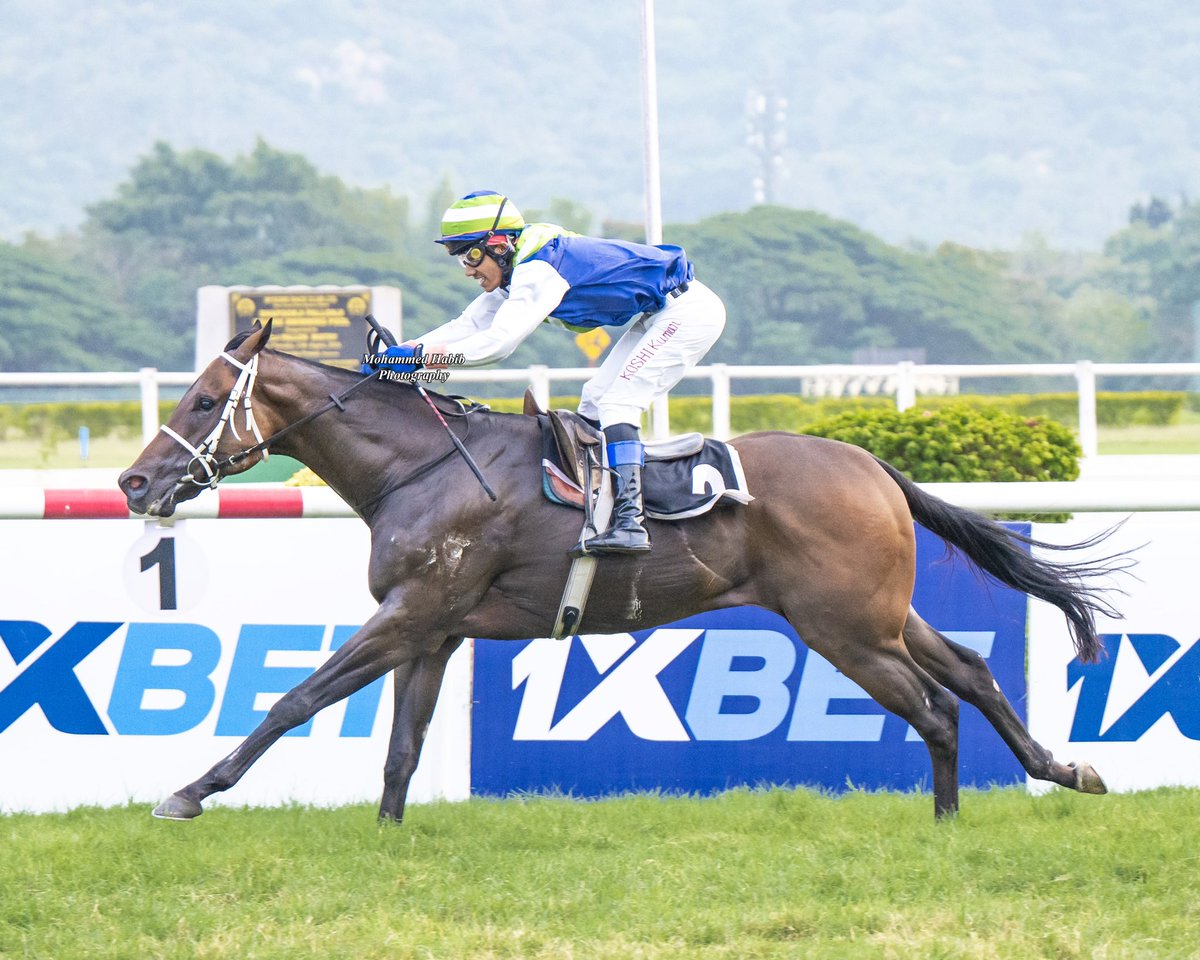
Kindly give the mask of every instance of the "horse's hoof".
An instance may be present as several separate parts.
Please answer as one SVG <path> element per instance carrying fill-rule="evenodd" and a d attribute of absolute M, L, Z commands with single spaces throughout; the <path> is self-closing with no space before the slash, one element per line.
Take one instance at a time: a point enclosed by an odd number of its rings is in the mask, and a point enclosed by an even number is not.
<path fill-rule="evenodd" d="M 1105 783 L 1095 770 L 1091 764 L 1085 762 L 1077 764 L 1073 763 L 1069 765 L 1074 771 L 1075 775 L 1074 789 L 1083 793 L 1100 795 L 1108 792 Z"/>
<path fill-rule="evenodd" d="M 203 811 L 201 804 L 175 793 L 152 810 L 152 816 L 159 819 L 182 821 L 190 820 L 199 816 Z"/>

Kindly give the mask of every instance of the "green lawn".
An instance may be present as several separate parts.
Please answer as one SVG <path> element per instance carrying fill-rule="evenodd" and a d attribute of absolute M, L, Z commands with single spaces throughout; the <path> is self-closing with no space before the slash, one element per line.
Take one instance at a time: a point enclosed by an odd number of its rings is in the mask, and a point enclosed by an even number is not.
<path fill-rule="evenodd" d="M 62 442 L 50 449 L 37 441 L 22 438 L 0 440 L 0 469 L 37 469 L 126 468 L 135 460 L 143 448 L 141 438 L 124 438 L 110 436 L 91 439 L 88 460 L 81 459 L 78 441 Z M 231 478 L 229 482 L 248 481 L 262 482 L 288 479 L 301 465 L 287 457 L 273 457 L 267 463 L 255 466 L 244 474 Z"/>
<path fill-rule="evenodd" d="M 89 445 L 88 457 L 85 461 L 80 455 L 80 448 L 77 440 L 64 441 L 51 445 L 46 444 L 39 440 L 22 437 L 0 439 L 0 469 L 68 469 L 90 467 L 126 467 L 136 458 L 143 446 L 140 438 L 122 438 L 115 436 L 91 438 Z"/>
<path fill-rule="evenodd" d="M 735 791 L 704 800 L 643 795 L 598 802 L 535 798 L 414 806 L 403 826 L 379 826 L 369 805 L 338 809 L 214 810 L 188 824 L 153 821 L 142 806 L 59 815 L 0 817 L 0 956 L 90 960 L 175 958 L 405 960 L 409 958 L 687 958 L 987 958 L 1195 958 L 1200 940 L 1200 792 L 1182 788 L 1096 798 L 1058 791 L 1038 798 L 1012 788 L 964 792 L 961 817 L 935 825 L 929 795 L 853 793 L 836 798 L 804 790 Z"/>
<path fill-rule="evenodd" d="M 1101 427 L 1099 431 L 1099 454 L 1187 454 L 1200 455 L 1200 413 L 1186 410 L 1181 413 L 1180 423 L 1162 426 Z"/>

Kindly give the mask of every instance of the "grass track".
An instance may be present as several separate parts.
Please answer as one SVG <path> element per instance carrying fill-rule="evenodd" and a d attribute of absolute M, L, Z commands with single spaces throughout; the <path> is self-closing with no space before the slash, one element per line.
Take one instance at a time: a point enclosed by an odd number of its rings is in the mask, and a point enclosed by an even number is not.
<path fill-rule="evenodd" d="M 0 817 L 0 957 L 73 958 L 587 958 L 874 958 L 1194 957 L 1200 954 L 1200 791 L 1182 788 L 1096 798 L 1059 791 L 1037 798 L 1015 789 L 964 792 L 963 814 L 956 821 L 934 825 L 929 795 L 853 793 L 836 798 L 804 790 L 735 791 L 707 799 L 634 796 L 599 802 L 538 798 L 413 807 L 404 826 L 379 826 L 369 806 L 264 810 L 215 808 L 192 824 L 154 822 L 144 807 Z"/>

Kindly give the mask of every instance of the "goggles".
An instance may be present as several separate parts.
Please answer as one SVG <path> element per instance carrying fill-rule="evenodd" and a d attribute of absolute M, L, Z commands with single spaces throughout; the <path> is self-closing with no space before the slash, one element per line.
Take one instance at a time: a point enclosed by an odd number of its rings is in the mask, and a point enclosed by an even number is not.
<path fill-rule="evenodd" d="M 507 202 L 507 197 L 502 197 L 493 225 L 486 235 L 480 240 L 464 248 L 461 248 L 455 253 L 463 267 L 477 268 L 483 261 L 484 257 L 489 255 L 499 261 L 513 253 L 512 243 L 507 234 L 497 234 L 496 230 Z"/>
<path fill-rule="evenodd" d="M 507 235 L 490 235 L 484 239 L 458 251 L 456 255 L 460 263 L 464 267 L 477 268 L 483 261 L 485 256 L 489 255 L 496 259 L 504 258 L 512 252 L 511 242 Z"/>

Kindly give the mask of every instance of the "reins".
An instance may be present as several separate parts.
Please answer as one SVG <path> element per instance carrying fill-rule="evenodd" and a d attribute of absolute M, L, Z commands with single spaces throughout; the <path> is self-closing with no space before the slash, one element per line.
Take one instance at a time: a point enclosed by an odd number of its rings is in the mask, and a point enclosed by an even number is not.
<path fill-rule="evenodd" d="M 421 383 L 414 380 L 412 384 L 431 409 L 448 434 L 457 452 L 461 455 L 472 471 L 488 496 L 493 502 L 497 501 L 497 496 L 461 440 L 455 435 Z M 379 347 L 392 347 L 397 345 L 396 337 L 371 314 L 366 314 L 365 319 L 371 329 L 368 335 L 368 345 L 372 352 L 383 352 Z M 502 201 L 501 211 L 504 205 Z"/>
<path fill-rule="evenodd" d="M 189 483 L 214 489 L 222 477 L 222 470 L 236 465 L 253 454 L 261 451 L 264 460 L 268 459 L 271 446 L 292 431 L 307 424 L 333 409 L 345 410 L 345 400 L 366 384 L 378 378 L 367 375 L 339 394 L 330 394 L 330 400 L 319 408 L 285 426 L 268 438 L 263 438 L 254 417 L 251 397 L 256 380 L 259 355 L 255 354 L 244 364 L 225 351 L 219 355 L 241 371 L 231 390 L 218 422 L 202 442 L 195 445 L 165 424 L 159 428 L 192 454 L 185 473 L 177 482 L 181 485 Z M 463 443 L 453 431 L 427 392 L 419 384 L 413 383 L 451 438 L 453 447 L 434 460 L 420 467 L 410 475 L 354 508 L 360 514 L 396 490 L 426 475 L 457 453 L 464 457 L 486 492 L 494 502 L 497 498 Z M 240 401 L 245 409 L 245 429 L 249 429 L 257 440 L 256 444 L 220 460 L 214 454 L 227 425 L 236 439 L 242 439 L 232 418 Z M 488 408 L 480 403 L 465 407 L 458 398 L 452 398 L 461 411 L 449 415 L 463 417 L 467 422 L 466 437 L 470 431 L 469 414 Z M 205 479 L 198 479 L 192 472 L 193 463 L 204 471 Z"/>
<path fill-rule="evenodd" d="M 328 402 L 322 407 L 283 427 L 269 438 L 262 440 L 256 445 L 233 454 L 215 465 L 219 468 L 236 465 L 252 454 L 262 451 L 266 460 L 270 446 L 290 432 L 308 423 L 334 408 L 345 411 L 344 400 L 375 377 L 365 377 L 337 395 L 331 394 Z"/>

